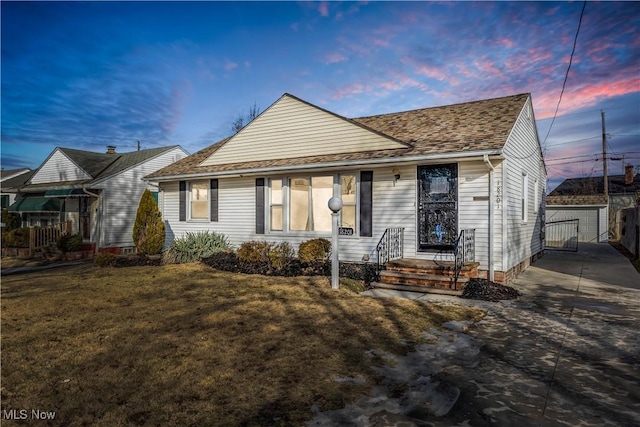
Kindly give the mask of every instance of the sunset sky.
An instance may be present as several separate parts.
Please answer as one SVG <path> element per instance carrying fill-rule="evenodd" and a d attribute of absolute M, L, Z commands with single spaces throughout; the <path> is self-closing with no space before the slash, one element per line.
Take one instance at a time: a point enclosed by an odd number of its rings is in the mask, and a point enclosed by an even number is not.
<path fill-rule="evenodd" d="M 343 116 L 354 117 L 422 108 L 528 92 L 532 94 L 540 140 L 544 149 L 551 190 L 565 178 L 602 174 L 602 151 L 601 111 L 605 112 L 610 174 L 622 174 L 622 159 L 638 167 L 640 161 L 640 2 L 587 2 L 571 67 L 557 118 L 548 134 L 564 81 L 584 2 L 204 2 L 1 2 L 1 160 L 3 168 L 38 167 L 56 146 L 104 152 L 107 145 L 116 145 L 119 152 L 134 151 L 139 140 L 143 149 L 178 144 L 193 153 L 229 135 L 232 121 L 255 104 L 263 111 L 286 92 Z"/>

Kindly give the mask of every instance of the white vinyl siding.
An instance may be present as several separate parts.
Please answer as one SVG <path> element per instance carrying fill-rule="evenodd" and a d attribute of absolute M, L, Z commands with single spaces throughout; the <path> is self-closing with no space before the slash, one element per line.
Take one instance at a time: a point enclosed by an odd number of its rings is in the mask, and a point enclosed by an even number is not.
<path fill-rule="evenodd" d="M 245 177 L 241 178 L 233 178 L 219 179 L 218 190 L 218 222 L 201 222 L 179 221 L 179 187 L 178 182 L 161 183 L 161 187 L 163 195 L 163 218 L 167 223 L 165 244 L 168 245 L 175 238 L 183 237 L 186 232 L 193 232 L 209 230 L 221 233 L 228 237 L 231 243 L 237 247 L 243 242 L 257 239 L 264 240 L 264 236 L 256 236 L 255 231 L 255 177 Z"/>
<path fill-rule="evenodd" d="M 406 146 L 389 138 L 380 135 L 318 108 L 285 95 L 266 110 L 257 118 L 201 163 L 201 165 L 217 165 L 251 160 L 256 161 L 342 153 L 348 153 L 386 149 L 406 148 Z"/>
<path fill-rule="evenodd" d="M 184 150 L 177 148 L 168 151 L 145 162 L 122 172 L 101 182 L 95 187 L 102 189 L 102 208 L 101 221 L 99 225 L 101 247 L 122 247 L 133 246 L 133 227 L 140 199 L 145 189 L 152 191 L 159 191 L 155 185 L 144 183 L 143 177 L 174 162 L 176 155 L 180 154 L 184 155 Z"/>
<path fill-rule="evenodd" d="M 502 164 L 506 172 L 503 179 L 505 202 L 503 206 L 503 238 L 501 252 L 505 271 L 528 259 L 532 256 L 542 251 L 541 231 L 544 209 L 539 209 L 536 213 L 533 208 L 533 203 L 526 203 L 526 213 L 522 211 L 523 172 L 527 175 L 527 180 L 546 182 L 546 175 L 534 121 L 529 117 L 530 99 L 520 115 L 505 145 L 503 152 L 506 159 Z M 538 193 L 544 191 L 543 186 L 539 186 Z M 533 199 L 529 193 L 526 200 Z M 525 224 L 523 217 L 528 218 Z M 542 194 L 537 196 L 542 200 Z"/>
<path fill-rule="evenodd" d="M 483 161 L 459 162 L 458 193 L 459 221 L 458 230 L 469 229 L 475 229 L 475 260 L 480 262 L 480 269 L 488 270 L 489 248 L 489 224 L 488 220 L 489 214 L 489 169 Z M 494 172 L 493 213 L 493 237 L 492 241 L 494 254 L 493 259 L 495 270 L 499 271 L 502 267 L 500 258 L 496 256 L 502 240 L 502 220 L 501 205 L 502 201 L 499 195 L 502 172 L 501 162 L 493 159 Z"/>
<path fill-rule="evenodd" d="M 348 261 L 361 261 L 368 258 L 374 263 L 376 258 L 376 246 L 386 228 L 405 227 L 404 253 L 405 257 L 428 259 L 449 258 L 449 253 L 417 252 L 416 229 L 417 225 L 416 196 L 417 164 L 365 169 L 373 171 L 373 209 L 372 216 L 373 226 L 372 237 L 360 237 L 356 225 L 355 236 L 340 236 L 340 259 Z M 219 200 L 220 218 L 218 223 L 191 223 L 178 221 L 178 182 L 162 183 L 164 205 L 163 216 L 168 222 L 166 245 L 174 238 L 183 236 L 185 232 L 209 229 L 225 234 L 236 247 L 245 241 L 256 240 L 279 242 L 287 241 L 296 248 L 303 241 L 316 237 L 330 238 L 330 231 L 316 232 L 290 230 L 286 232 L 273 230 L 264 235 L 255 235 L 255 177 L 219 178 Z M 488 169 L 482 161 L 459 162 L 459 229 L 475 229 L 476 247 L 476 260 L 480 262 L 482 270 L 487 268 L 488 217 Z M 497 204 L 494 213 L 495 228 L 494 233 L 494 245 L 498 246 L 502 238 L 501 220 L 501 205 Z M 266 198 L 272 206 L 278 206 L 279 196 L 273 199 L 273 189 L 267 191 Z M 496 162 L 495 180 L 500 183 L 502 178 L 500 164 Z M 338 172 L 339 176 L 359 176 L 359 172 Z M 288 182 L 281 175 L 271 179 L 272 187 L 274 181 Z M 285 184 L 282 191 L 285 206 L 287 201 L 287 189 Z M 396 181 L 394 177 L 394 169 L 400 170 L 401 178 Z M 356 187 L 354 197 L 358 204 L 359 187 Z M 501 266 L 500 259 L 495 258 L 496 268 Z M 286 206 L 283 215 L 288 218 Z M 267 230 L 270 222 L 266 217 Z M 284 229 L 288 230 L 285 222 Z"/>
<path fill-rule="evenodd" d="M 31 184 L 47 183 L 82 180 L 92 178 L 84 170 L 79 167 L 62 152 L 57 148 L 30 180 Z"/>

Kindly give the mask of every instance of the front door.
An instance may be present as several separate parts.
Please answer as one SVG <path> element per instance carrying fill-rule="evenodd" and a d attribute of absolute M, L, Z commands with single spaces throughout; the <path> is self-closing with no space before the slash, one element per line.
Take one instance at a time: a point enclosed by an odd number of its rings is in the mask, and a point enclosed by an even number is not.
<path fill-rule="evenodd" d="M 418 166 L 418 245 L 420 251 L 448 249 L 453 247 L 457 236 L 457 179 L 458 171 L 457 164 L 448 164 L 444 165 Z"/>

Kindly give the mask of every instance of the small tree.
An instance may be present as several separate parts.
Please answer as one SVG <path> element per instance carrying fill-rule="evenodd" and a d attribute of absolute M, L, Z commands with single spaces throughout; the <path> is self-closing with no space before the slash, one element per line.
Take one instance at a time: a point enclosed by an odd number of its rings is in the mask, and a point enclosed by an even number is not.
<path fill-rule="evenodd" d="M 239 114 L 237 118 L 232 122 L 231 127 L 232 132 L 235 134 L 237 133 L 260 114 L 260 110 L 257 106 L 255 102 L 254 102 L 253 106 L 249 108 L 248 114 L 246 116 Z"/>
<path fill-rule="evenodd" d="M 161 252 L 164 245 L 165 237 L 165 229 L 163 221 L 155 199 L 150 191 L 147 189 L 143 194 L 140 201 L 133 230 L 133 240 L 137 248 L 139 253 L 150 255 L 157 254 Z"/>

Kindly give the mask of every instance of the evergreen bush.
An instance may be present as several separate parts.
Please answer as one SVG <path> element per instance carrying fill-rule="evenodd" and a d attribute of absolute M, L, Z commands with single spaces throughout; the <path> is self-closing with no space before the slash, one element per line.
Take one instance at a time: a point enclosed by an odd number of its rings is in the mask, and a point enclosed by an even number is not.
<path fill-rule="evenodd" d="M 331 243 L 329 240 L 322 238 L 317 238 L 305 241 L 300 244 L 298 250 L 298 257 L 301 262 L 306 263 L 314 263 L 323 262 L 329 259 L 331 254 Z"/>
<path fill-rule="evenodd" d="M 63 253 L 80 251 L 83 242 L 82 237 L 78 234 L 65 234 L 60 236 L 57 240 L 56 245 Z"/>
<path fill-rule="evenodd" d="M 21 218 L 19 214 L 15 212 L 11 212 L 4 208 L 1 214 L 1 221 L 4 225 L 3 227 L 3 231 L 9 231 L 20 228 L 21 224 Z"/>
<path fill-rule="evenodd" d="M 283 242 L 281 243 L 272 245 L 269 251 L 269 258 L 270 266 L 279 271 L 286 271 L 291 263 L 295 257 L 295 251 L 291 245 L 287 242 Z"/>
<path fill-rule="evenodd" d="M 104 253 L 99 253 L 94 256 L 94 263 L 100 267 L 111 267 L 116 266 L 116 257 L 114 254 L 106 252 L 102 252 Z"/>
<path fill-rule="evenodd" d="M 240 261 L 249 262 L 264 262 L 268 263 L 270 260 L 270 252 L 273 246 L 271 243 L 262 241 L 250 241 L 242 243 L 237 252 L 237 256 Z"/>
<path fill-rule="evenodd" d="M 141 197 L 135 220 L 133 231 L 133 241 L 137 248 L 139 253 L 147 255 L 160 254 L 163 248 L 165 239 L 165 228 L 162 217 L 152 193 L 147 188 Z"/>
<path fill-rule="evenodd" d="M 29 228 L 25 227 L 23 228 L 16 228 L 6 231 L 2 231 L 2 247 L 23 248 L 29 248 L 29 237 L 30 233 Z"/>
<path fill-rule="evenodd" d="M 218 252 L 232 249 L 225 234 L 207 230 L 194 233 L 188 232 L 181 238 L 175 239 L 163 255 L 163 263 L 167 264 L 197 262 Z"/>

